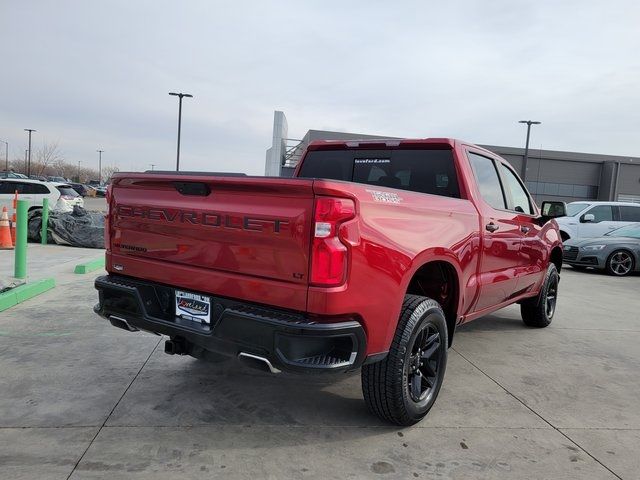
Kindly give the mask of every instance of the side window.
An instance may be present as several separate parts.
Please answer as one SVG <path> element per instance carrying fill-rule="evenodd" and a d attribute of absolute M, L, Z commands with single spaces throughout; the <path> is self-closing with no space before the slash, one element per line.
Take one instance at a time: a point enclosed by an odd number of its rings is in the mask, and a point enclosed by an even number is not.
<path fill-rule="evenodd" d="M 608 205 L 598 205 L 587 211 L 584 215 L 591 214 L 595 216 L 593 223 L 596 223 L 604 221 L 613 221 L 613 216 L 612 207 Z"/>
<path fill-rule="evenodd" d="M 50 193 L 48 189 L 45 185 L 34 183 L 29 183 L 24 185 L 22 193 L 27 194 L 43 194 L 47 195 Z"/>
<path fill-rule="evenodd" d="M 494 161 L 486 157 L 469 152 L 468 154 L 478 185 L 481 194 L 483 198 L 488 204 L 497 209 L 505 209 L 506 205 L 504 193 L 501 185 Z"/>
<path fill-rule="evenodd" d="M 501 163 L 498 163 L 501 172 L 505 180 L 511 195 L 514 211 L 531 215 L 533 212 L 529 198 L 520 181 L 512 171 Z"/>
<path fill-rule="evenodd" d="M 636 207 L 630 206 L 620 206 L 620 220 L 630 222 L 640 222 L 640 206 Z"/>
<path fill-rule="evenodd" d="M 24 183 L 6 181 L 4 182 L 0 182 L 0 194 L 14 194 L 16 190 L 20 193 L 23 193 L 23 189 Z"/>

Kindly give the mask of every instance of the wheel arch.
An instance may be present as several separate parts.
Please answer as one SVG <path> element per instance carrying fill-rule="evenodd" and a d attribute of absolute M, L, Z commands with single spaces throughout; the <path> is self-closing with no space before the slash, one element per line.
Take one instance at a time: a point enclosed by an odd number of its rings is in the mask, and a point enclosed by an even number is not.
<path fill-rule="evenodd" d="M 447 258 L 431 258 L 418 266 L 409 277 L 404 293 L 425 296 L 437 301 L 441 306 L 445 314 L 448 333 L 448 342 L 451 347 L 457 321 L 459 316 L 462 287 L 460 283 L 461 274 L 459 268 Z"/>
<path fill-rule="evenodd" d="M 552 248 L 550 255 L 550 262 L 554 264 L 555 265 L 558 272 L 559 274 L 560 272 L 562 267 L 563 261 L 563 255 L 562 248 L 558 245 L 556 245 L 556 246 Z"/>

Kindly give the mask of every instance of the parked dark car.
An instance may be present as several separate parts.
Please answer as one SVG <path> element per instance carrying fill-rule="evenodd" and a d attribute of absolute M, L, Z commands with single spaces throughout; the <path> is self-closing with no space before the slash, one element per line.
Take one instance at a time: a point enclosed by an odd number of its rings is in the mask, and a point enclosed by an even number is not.
<path fill-rule="evenodd" d="M 69 183 L 69 184 L 80 196 L 85 197 L 88 193 L 87 189 L 86 188 L 83 184 L 75 183 Z"/>

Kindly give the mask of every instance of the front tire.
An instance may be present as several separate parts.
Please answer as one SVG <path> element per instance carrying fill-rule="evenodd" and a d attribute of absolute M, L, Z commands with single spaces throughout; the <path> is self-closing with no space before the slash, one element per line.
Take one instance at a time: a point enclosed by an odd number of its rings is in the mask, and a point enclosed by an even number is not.
<path fill-rule="evenodd" d="M 555 313 L 556 308 L 559 280 L 559 276 L 555 264 L 549 264 L 543 285 L 538 296 L 526 300 L 521 303 L 521 314 L 524 324 L 530 327 L 541 328 L 547 327 L 551 322 Z"/>
<path fill-rule="evenodd" d="M 364 399 L 370 411 L 384 420 L 403 426 L 413 425 L 425 417 L 435 402 L 442 384 L 446 368 L 447 358 L 448 336 L 445 316 L 438 302 L 429 298 L 415 295 L 406 295 L 393 341 L 385 360 L 369 365 L 363 366 L 361 374 Z"/>
<path fill-rule="evenodd" d="M 606 270 L 610 275 L 619 276 L 625 276 L 634 270 L 634 259 L 630 252 L 623 250 L 615 250 L 607 259 L 606 266 Z"/>

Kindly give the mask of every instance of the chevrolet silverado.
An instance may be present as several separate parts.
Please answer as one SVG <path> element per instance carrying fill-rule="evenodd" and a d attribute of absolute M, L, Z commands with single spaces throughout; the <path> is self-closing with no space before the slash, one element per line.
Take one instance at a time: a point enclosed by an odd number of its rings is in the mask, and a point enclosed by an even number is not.
<path fill-rule="evenodd" d="M 517 302 L 525 325 L 546 328 L 555 314 L 563 249 L 555 217 L 565 214 L 564 203 L 544 201 L 540 211 L 512 167 L 503 159 L 475 145 L 452 139 L 434 138 L 416 140 L 311 142 L 291 179 L 183 172 L 116 173 L 107 193 L 108 210 L 105 223 L 106 275 L 96 279 L 99 301 L 94 310 L 114 326 L 130 331 L 145 331 L 168 336 L 165 352 L 204 358 L 234 357 L 272 372 L 345 372 L 360 368 L 364 400 L 371 411 L 386 420 L 401 425 L 413 425 L 425 416 L 436 400 L 446 369 L 447 353 L 457 326 Z"/>

